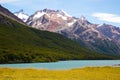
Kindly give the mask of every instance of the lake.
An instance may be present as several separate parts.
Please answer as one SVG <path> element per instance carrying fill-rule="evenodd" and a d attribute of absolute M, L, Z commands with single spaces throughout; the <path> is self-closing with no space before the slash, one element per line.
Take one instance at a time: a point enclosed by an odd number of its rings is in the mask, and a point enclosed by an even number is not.
<path fill-rule="evenodd" d="M 65 70 L 66 69 L 81 68 L 89 66 L 91 67 L 92 66 L 110 66 L 120 64 L 120 60 L 71 60 L 67 61 L 61 61 L 57 62 L 43 63 L 27 63 L 13 64 L 0 64 L 0 67 L 17 68 L 30 68 L 43 69 L 56 70 L 57 69 L 61 70 L 61 69 Z"/>

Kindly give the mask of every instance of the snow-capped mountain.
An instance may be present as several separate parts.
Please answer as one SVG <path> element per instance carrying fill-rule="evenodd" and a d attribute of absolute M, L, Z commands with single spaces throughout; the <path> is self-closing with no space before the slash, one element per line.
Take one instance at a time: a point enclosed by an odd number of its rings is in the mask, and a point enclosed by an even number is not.
<path fill-rule="evenodd" d="M 23 10 L 21 10 L 19 11 L 14 13 L 14 15 L 15 15 L 19 18 L 25 22 L 26 22 L 29 17 L 27 14 L 25 14 Z"/>
<path fill-rule="evenodd" d="M 56 10 L 44 9 L 36 12 L 28 18 L 27 23 L 29 25 L 33 27 L 38 29 L 52 31 L 53 32 L 57 32 L 62 30 L 68 27 L 71 27 L 76 21 L 76 19 L 71 16 L 64 11 L 62 10 Z"/>
<path fill-rule="evenodd" d="M 96 51 L 106 53 L 104 54 L 119 55 L 120 57 L 120 29 L 114 26 L 105 24 L 94 24 L 90 22 L 83 16 L 82 16 L 79 18 L 74 17 L 69 15 L 69 14 L 62 10 L 54 10 L 48 9 L 44 9 L 36 12 L 27 19 L 26 23 L 32 27 L 37 29 L 44 30 L 45 30 L 58 33 L 63 35 L 74 40 L 75 40 L 84 46 L 88 48 Z"/>

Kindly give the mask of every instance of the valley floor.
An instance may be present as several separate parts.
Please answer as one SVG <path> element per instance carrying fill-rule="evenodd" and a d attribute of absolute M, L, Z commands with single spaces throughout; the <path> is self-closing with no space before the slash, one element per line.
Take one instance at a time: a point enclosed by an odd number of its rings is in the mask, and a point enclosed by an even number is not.
<path fill-rule="evenodd" d="M 16 69 L 4 68 L 0 68 L 0 80 L 120 80 L 120 67 L 87 67 L 85 68 L 78 69 L 66 70 L 45 70 L 29 69 Z"/>

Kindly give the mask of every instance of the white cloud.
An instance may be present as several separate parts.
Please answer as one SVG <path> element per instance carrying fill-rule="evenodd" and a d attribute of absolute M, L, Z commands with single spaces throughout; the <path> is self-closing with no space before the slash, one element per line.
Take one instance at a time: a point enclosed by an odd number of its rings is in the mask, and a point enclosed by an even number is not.
<path fill-rule="evenodd" d="M 115 14 L 105 13 L 93 13 L 92 16 L 96 17 L 100 20 L 106 21 L 109 22 L 120 23 L 120 16 Z"/>
<path fill-rule="evenodd" d="M 9 3 L 18 1 L 20 0 L 0 0 L 0 3 Z"/>

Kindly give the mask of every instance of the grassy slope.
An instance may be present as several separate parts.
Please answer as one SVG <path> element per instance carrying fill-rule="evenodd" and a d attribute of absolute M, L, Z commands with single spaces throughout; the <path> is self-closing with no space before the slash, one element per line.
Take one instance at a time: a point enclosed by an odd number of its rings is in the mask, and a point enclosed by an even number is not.
<path fill-rule="evenodd" d="M 0 24 L 0 63 L 10 63 L 27 62 L 43 62 L 48 61 L 48 62 L 60 60 L 77 59 L 113 59 L 113 58 L 106 56 L 98 54 L 94 52 L 88 50 L 82 47 L 76 43 L 71 40 L 68 39 L 58 34 L 45 31 L 41 31 L 31 28 L 28 27 L 20 24 L 15 21 L 11 20 L 11 19 L 4 16 L 0 14 L 1 19 Z"/>
<path fill-rule="evenodd" d="M 0 80 L 120 80 L 120 67 L 100 67 L 102 68 L 98 67 L 88 68 L 90 67 L 86 68 L 79 69 L 67 70 L 44 70 L 28 69 L 16 69 L 0 68 L 1 75 L 0 73 Z"/>

